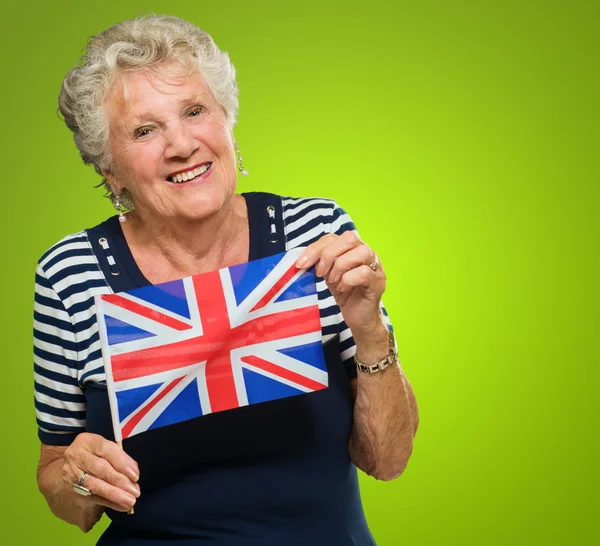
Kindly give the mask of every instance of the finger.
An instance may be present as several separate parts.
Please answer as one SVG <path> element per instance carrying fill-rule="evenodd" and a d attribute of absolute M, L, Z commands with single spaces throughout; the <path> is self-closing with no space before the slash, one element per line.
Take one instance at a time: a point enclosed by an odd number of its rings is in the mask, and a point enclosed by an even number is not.
<path fill-rule="evenodd" d="M 373 292 L 376 297 L 381 297 L 385 288 L 385 278 L 381 276 L 366 265 L 362 265 L 344 273 L 337 285 L 336 290 L 343 293 L 351 290 L 357 287 L 362 287 Z"/>
<path fill-rule="evenodd" d="M 87 468 L 84 459 L 90 454 L 107 460 L 113 468 L 125 475 L 134 482 L 139 479 L 139 468 L 136 462 L 128 455 L 124 452 L 122 448 L 115 443 L 108 440 L 99 435 L 90 433 L 83 433 L 78 435 L 74 442 L 65 451 L 64 456 L 66 461 L 72 463 L 75 469 L 82 468 Z"/>
<path fill-rule="evenodd" d="M 330 291 L 334 297 L 335 301 L 340 308 L 343 308 L 346 304 L 348 300 L 352 293 L 351 291 L 340 292 L 337 290 L 337 286 L 329 286 Z"/>
<path fill-rule="evenodd" d="M 326 277 L 326 281 L 330 284 L 335 284 L 339 282 L 343 274 L 352 269 L 364 265 L 368 265 L 376 260 L 376 254 L 365 244 L 361 244 L 338 256 L 332 265 L 328 275 Z"/>
<path fill-rule="evenodd" d="M 323 248 L 339 237 L 335 234 L 326 234 L 317 241 L 307 246 L 297 260 L 295 265 L 300 269 L 308 269 L 317 263 L 320 257 Z"/>
<path fill-rule="evenodd" d="M 114 442 L 109 441 L 97 435 L 90 444 L 90 452 L 100 458 L 104 459 L 109 462 L 112 467 L 118 472 L 128 477 L 131 481 L 136 482 L 139 478 L 139 468 L 137 462 L 133 459 L 118 445 Z"/>
<path fill-rule="evenodd" d="M 91 503 L 109 508 L 116 511 L 123 512 L 128 512 L 131 510 L 131 506 L 127 506 L 114 503 L 100 496 L 96 495 L 91 495 L 90 497 L 86 497 Z"/>
<path fill-rule="evenodd" d="M 138 484 L 132 481 L 126 476 L 115 470 L 108 460 L 99 457 L 84 449 L 80 446 L 78 450 L 69 452 L 69 457 L 65 462 L 63 469 L 66 480 L 72 483 L 78 483 L 82 474 L 84 469 L 88 475 L 84 481 L 84 486 L 97 494 L 101 494 L 90 486 L 90 483 L 97 483 L 97 481 L 119 490 L 126 494 L 135 498 L 139 497 L 140 493 L 140 489 Z M 128 500 L 130 497 L 121 497 Z"/>
<path fill-rule="evenodd" d="M 81 468 L 86 468 L 89 475 L 86 481 L 90 478 L 94 478 L 99 479 L 136 497 L 140 495 L 140 489 L 138 484 L 132 481 L 125 475 L 115 470 L 108 460 L 96 456 L 88 453 L 84 458 L 84 466 Z"/>
<path fill-rule="evenodd" d="M 355 233 L 350 231 L 344 233 L 322 249 L 316 271 L 317 275 L 323 277 L 327 276 L 338 259 L 346 253 L 358 247 L 363 247 L 368 248 Z M 370 252 L 370 249 L 365 252 Z"/>
<path fill-rule="evenodd" d="M 322 237 L 317 241 L 308 246 L 303 252 L 296 263 L 297 267 L 306 269 L 318 263 L 316 274 L 320 276 L 326 274 L 336 256 L 362 243 L 357 234 L 351 231 L 348 231 L 339 236 L 335 234 L 328 234 Z"/>
<path fill-rule="evenodd" d="M 128 510 L 135 504 L 137 496 L 117 487 L 112 485 L 101 479 L 91 475 L 85 478 L 85 487 L 90 490 L 94 496 L 100 497 L 113 504 L 119 506 Z"/>
<path fill-rule="evenodd" d="M 122 476 L 123 482 L 131 489 L 128 491 L 120 488 L 108 483 L 104 480 L 86 472 L 81 485 L 89 490 L 93 496 L 103 497 L 108 502 L 120 507 L 130 509 L 133 505 L 140 493 L 138 484 L 134 484 L 124 476 Z M 72 484 L 79 483 L 84 471 L 79 468 L 65 462 L 63 479 L 68 483 Z M 100 469 L 101 465 L 95 466 L 96 472 L 102 472 Z M 78 494 L 74 490 L 73 494 Z"/>

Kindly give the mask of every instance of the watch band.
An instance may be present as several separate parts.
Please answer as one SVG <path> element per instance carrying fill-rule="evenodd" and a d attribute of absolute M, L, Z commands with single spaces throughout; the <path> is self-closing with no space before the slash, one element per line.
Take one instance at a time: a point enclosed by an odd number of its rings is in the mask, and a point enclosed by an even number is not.
<path fill-rule="evenodd" d="M 388 367 L 391 364 L 398 362 L 395 340 L 393 333 L 389 330 L 388 334 L 389 346 L 389 351 L 388 355 L 374 364 L 368 365 L 360 361 L 355 352 L 354 361 L 359 371 L 366 373 L 376 373 L 381 371 Z"/>

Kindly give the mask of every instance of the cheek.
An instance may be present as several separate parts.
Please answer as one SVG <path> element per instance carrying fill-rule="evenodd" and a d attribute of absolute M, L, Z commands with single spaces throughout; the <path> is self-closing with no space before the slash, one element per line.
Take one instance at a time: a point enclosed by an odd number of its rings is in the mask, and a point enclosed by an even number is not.
<path fill-rule="evenodd" d="M 158 165 L 162 156 L 162 149 L 158 146 L 146 146 L 130 150 L 121 159 L 123 166 L 122 172 L 134 183 L 143 182 L 150 178 L 154 178 L 158 169 Z"/>
<path fill-rule="evenodd" d="M 210 128 L 206 136 L 208 137 L 212 144 L 213 150 L 221 155 L 226 155 L 234 149 L 234 140 L 232 132 L 228 127 L 224 118 L 220 116 L 216 117 L 210 120 Z"/>
<path fill-rule="evenodd" d="M 229 130 L 219 128 L 218 134 L 214 136 L 218 138 L 219 145 L 218 154 L 224 166 L 228 171 L 231 170 L 235 171 L 236 167 L 236 153 L 234 147 L 234 140 Z"/>

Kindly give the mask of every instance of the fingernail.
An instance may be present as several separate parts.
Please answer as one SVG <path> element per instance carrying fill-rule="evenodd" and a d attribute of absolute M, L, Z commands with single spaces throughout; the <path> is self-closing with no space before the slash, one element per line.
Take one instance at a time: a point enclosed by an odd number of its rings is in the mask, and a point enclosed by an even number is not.
<path fill-rule="evenodd" d="M 131 466 L 126 468 L 126 473 L 127 475 L 132 481 L 137 482 L 139 479 L 139 475 L 138 471 L 135 467 Z"/>
<path fill-rule="evenodd" d="M 135 504 L 136 500 L 135 496 L 124 493 L 121 496 L 120 504 L 126 507 L 129 507 Z"/>
<path fill-rule="evenodd" d="M 136 483 L 132 484 L 129 484 L 127 488 L 127 489 L 132 495 L 136 497 L 136 498 L 140 496 L 141 492 L 139 485 Z"/>
<path fill-rule="evenodd" d="M 297 268 L 301 268 L 307 263 L 308 259 L 306 256 L 302 256 L 297 260 L 296 265 Z"/>

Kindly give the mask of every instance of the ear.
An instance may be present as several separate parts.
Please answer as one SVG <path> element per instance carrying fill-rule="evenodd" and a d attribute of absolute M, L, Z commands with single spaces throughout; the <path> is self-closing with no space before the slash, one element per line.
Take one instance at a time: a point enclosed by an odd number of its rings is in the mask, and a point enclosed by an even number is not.
<path fill-rule="evenodd" d="M 117 195 L 121 194 L 122 189 L 115 175 L 112 171 L 103 169 L 101 172 L 103 177 L 108 181 L 112 192 Z"/>
<path fill-rule="evenodd" d="M 102 169 L 101 172 L 102 176 L 110 182 L 111 186 L 115 185 L 115 177 L 112 171 L 111 171 L 107 169 Z"/>

